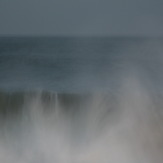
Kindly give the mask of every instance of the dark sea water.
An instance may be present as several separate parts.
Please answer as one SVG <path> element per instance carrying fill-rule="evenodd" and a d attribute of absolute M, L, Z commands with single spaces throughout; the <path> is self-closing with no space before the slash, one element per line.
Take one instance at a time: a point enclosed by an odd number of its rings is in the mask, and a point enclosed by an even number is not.
<path fill-rule="evenodd" d="M 0 38 L 0 89 L 15 90 L 25 90 L 23 89 L 32 90 L 43 89 L 52 91 L 63 92 L 75 92 L 101 90 L 106 90 L 110 89 L 117 84 L 121 74 L 124 73 L 128 73 L 129 69 L 134 69 L 140 71 L 148 71 L 148 76 L 158 82 L 161 80 L 160 73 L 162 73 L 162 65 L 163 39 L 137 38 L 100 38 L 96 37 L 90 38 L 85 37 L 81 38 L 61 37 L 18 37 L 8 37 L 6 38 Z"/>
<path fill-rule="evenodd" d="M 163 142 L 163 112 L 162 108 L 163 95 L 163 38 L 157 38 L 115 37 L 0 37 L 0 162 L 3 163 L 139 163 L 162 163 L 163 159 L 163 150 L 162 146 Z"/>

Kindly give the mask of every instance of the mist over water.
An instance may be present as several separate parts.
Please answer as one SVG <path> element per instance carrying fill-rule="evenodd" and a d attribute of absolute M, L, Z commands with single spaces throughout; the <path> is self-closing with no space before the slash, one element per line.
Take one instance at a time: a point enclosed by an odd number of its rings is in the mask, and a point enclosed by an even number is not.
<path fill-rule="evenodd" d="M 148 90 L 146 90 L 137 78 L 132 76 L 125 80 L 118 95 L 112 95 L 97 93 L 90 95 L 68 95 L 53 93 L 46 93 L 26 94 L 20 109 L 16 114 L 5 113 L 6 117 L 2 121 L 1 127 L 0 148 L 0 161 L 6 163 L 46 163 L 50 163 L 54 162 L 59 163 L 84 163 L 97 163 L 101 162 L 106 163 L 110 162 L 119 163 L 119 162 L 126 163 L 136 162 L 149 163 L 161 163 L 162 159 L 162 140 L 163 136 L 162 125 L 162 106 Z"/>
<path fill-rule="evenodd" d="M 32 64 L 34 70 L 29 74 L 27 73 L 31 64 L 25 62 L 27 67 L 23 67 L 32 87 L 32 90 L 20 89 L 10 91 L 4 89 L 0 93 L 0 162 L 5 163 L 139 163 L 162 163 L 163 157 L 163 129 L 162 125 L 163 119 L 162 100 L 163 100 L 161 84 L 162 79 L 161 68 L 162 70 L 161 46 L 153 44 L 157 42 L 149 42 L 140 46 L 134 42 L 125 45 L 120 42 L 119 44 L 115 41 L 110 48 L 104 50 L 106 54 L 113 54 L 107 50 L 114 48 L 118 45 L 120 51 L 115 57 L 120 58 L 117 60 L 105 58 L 101 58 L 96 54 L 97 60 L 90 60 L 85 63 L 86 68 L 81 73 L 82 78 L 77 79 L 75 77 L 81 69 L 83 60 L 88 59 L 91 55 L 81 59 L 81 63 L 76 57 L 77 62 L 81 64 L 79 67 L 73 63 L 71 59 L 75 57 L 70 50 L 69 59 L 76 70 L 72 76 L 71 71 L 61 66 L 58 70 L 54 69 L 53 73 L 49 71 L 50 74 L 60 75 L 64 78 L 64 73 L 71 77 L 68 80 L 65 76 L 66 82 L 61 78 L 57 78 L 58 80 L 55 84 L 58 86 L 67 83 L 68 87 L 70 80 L 78 86 L 83 86 L 80 92 L 78 89 L 73 93 L 68 89 L 57 91 L 55 87 L 49 92 L 48 85 L 43 86 L 43 91 L 38 91 L 33 88 L 37 80 L 32 78 L 32 73 L 37 74 L 39 79 L 43 79 L 40 73 L 43 70 L 53 70 L 52 66 L 42 69 L 42 60 L 35 65 Z M 104 44 L 108 45 L 107 41 L 97 41 L 93 42 L 87 39 L 88 46 L 85 55 L 92 49 L 96 52 L 102 52 L 99 47 L 93 47 L 96 45 L 100 46 Z M 0 69 L 6 71 L 6 79 L 0 80 L 1 87 L 6 88 L 4 82 L 5 80 L 9 79 L 9 70 L 5 70 L 4 66 L 1 62 Z M 54 78 L 47 77 L 42 84 L 55 82 Z M 60 53 L 64 55 L 59 59 L 62 65 L 64 62 L 66 67 L 72 64 L 60 60 L 62 57 L 65 59 L 66 54 Z M 15 69 L 11 72 L 18 72 L 21 74 L 20 70 L 14 71 L 21 65 L 14 65 Z M 5 61 L 4 53 L 1 53 L 0 57 L 7 63 L 12 61 Z M 33 53 L 39 50 L 38 46 L 32 53 L 32 59 L 34 56 L 38 59 Z M 65 43 L 65 51 L 72 48 Z M 117 56 L 120 52 L 124 54 L 122 58 Z M 156 57 L 147 55 L 147 53 L 156 54 Z M 89 91 L 89 81 L 93 85 Z M 104 63 L 103 67 L 99 68 L 103 64 L 98 65 L 100 61 Z M 88 91 L 81 91 L 85 86 Z M 99 77 L 106 82 L 100 82 Z M 96 77 L 98 82 L 92 82 Z M 0 76 L 4 76 L 4 72 L 1 72 Z M 21 80 L 22 76 L 15 76 Z M 91 66 L 88 73 L 86 69 Z M 85 43 L 78 40 L 80 44 Z M 12 88 L 8 81 L 10 90 Z M 72 91 L 76 87 L 71 87 Z M 132 51 L 136 53 L 131 55 Z M 140 56 L 135 55 L 140 53 Z M 87 47 L 78 45 L 80 47 Z M 26 56 L 28 61 L 30 59 Z M 95 62 L 99 60 L 98 64 Z M 61 72 L 60 68 L 63 68 Z"/>

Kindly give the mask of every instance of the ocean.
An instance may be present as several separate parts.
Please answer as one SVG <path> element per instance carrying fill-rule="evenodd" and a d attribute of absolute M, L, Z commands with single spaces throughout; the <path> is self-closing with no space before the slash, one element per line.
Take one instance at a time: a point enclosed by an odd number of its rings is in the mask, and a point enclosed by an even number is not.
<path fill-rule="evenodd" d="M 0 37 L 0 162 L 5 163 L 121 163 L 162 163 L 163 143 L 163 126 L 162 128 L 163 116 L 162 104 L 163 96 L 163 77 L 162 73 L 163 67 L 163 38 L 119 37 Z"/>

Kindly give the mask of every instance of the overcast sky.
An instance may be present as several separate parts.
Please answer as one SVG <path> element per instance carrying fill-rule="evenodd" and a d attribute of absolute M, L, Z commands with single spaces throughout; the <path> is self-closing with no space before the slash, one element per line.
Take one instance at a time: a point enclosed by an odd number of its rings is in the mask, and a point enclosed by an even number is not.
<path fill-rule="evenodd" d="M 156 36 L 163 35 L 163 0 L 0 0 L 0 34 L 7 35 L 50 35 L 116 35 L 139 35 Z"/>

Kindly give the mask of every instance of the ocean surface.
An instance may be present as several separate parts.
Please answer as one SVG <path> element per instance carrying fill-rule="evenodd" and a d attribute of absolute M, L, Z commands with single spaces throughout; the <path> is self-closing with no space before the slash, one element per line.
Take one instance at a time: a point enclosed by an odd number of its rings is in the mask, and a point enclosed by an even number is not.
<path fill-rule="evenodd" d="M 118 81 L 121 77 L 127 73 L 133 73 L 132 70 L 141 72 L 143 76 L 143 72 L 154 82 L 158 85 L 161 80 L 162 83 L 162 63 L 163 39 L 137 38 L 129 38 L 117 37 L 113 38 L 83 37 L 43 37 L 2 37 L 0 40 L 0 89 L 9 90 L 38 90 L 43 89 L 51 91 L 64 92 L 83 92 L 102 91 L 112 89 L 113 87 L 117 87 Z"/>
<path fill-rule="evenodd" d="M 163 159 L 163 112 L 162 108 L 163 104 L 163 38 L 118 37 L 0 37 L 0 162 L 3 163 L 139 163 L 162 163 Z"/>

